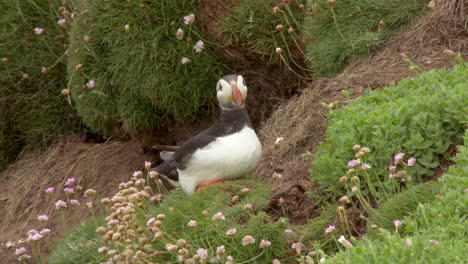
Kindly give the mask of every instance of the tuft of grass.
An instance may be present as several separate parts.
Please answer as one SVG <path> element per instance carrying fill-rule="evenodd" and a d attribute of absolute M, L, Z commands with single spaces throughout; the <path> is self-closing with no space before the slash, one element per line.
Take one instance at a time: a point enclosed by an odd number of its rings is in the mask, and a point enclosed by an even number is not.
<path fill-rule="evenodd" d="M 304 19 L 305 9 L 298 8 L 300 4 L 305 5 L 305 1 L 292 1 L 288 3 L 284 3 L 277 5 L 282 12 L 274 13 L 271 1 L 265 0 L 252 1 L 246 0 L 242 0 L 230 10 L 230 17 L 223 22 L 222 29 L 224 34 L 231 43 L 231 44 L 244 47 L 250 53 L 256 54 L 266 62 L 276 64 L 283 61 L 293 65 L 298 50 L 302 50 L 302 45 L 300 36 Z M 283 51 L 281 56 L 274 53 L 277 48 L 281 48 Z M 283 28 L 281 31 L 276 29 L 280 24 Z M 289 34 L 288 29 L 293 29 L 294 31 Z"/>
<path fill-rule="evenodd" d="M 412 79 L 403 80 L 397 85 L 393 85 L 383 90 L 370 91 L 347 106 L 329 113 L 333 119 L 329 122 L 326 133 L 327 141 L 320 144 L 320 152 L 316 154 L 311 171 L 311 180 L 322 185 L 323 189 L 328 191 L 328 195 L 341 194 L 345 191 L 344 185 L 339 182 L 339 178 L 347 171 L 347 162 L 355 158 L 355 153 L 352 149 L 353 145 L 358 144 L 369 147 L 371 152 L 365 155 L 363 162 L 371 165 L 373 174 L 366 183 L 376 186 L 376 190 L 387 190 L 387 193 L 393 194 L 394 182 L 388 178 L 387 166 L 392 164 L 392 156 L 398 152 L 405 152 L 405 158 L 416 157 L 418 166 L 406 169 L 406 177 L 412 177 L 413 181 L 420 180 L 419 175 L 433 175 L 432 169 L 439 166 L 441 158 L 448 158 L 446 151 L 455 142 L 460 139 L 467 123 L 468 87 L 466 80 L 468 76 L 467 65 L 462 63 L 456 66 L 450 72 L 444 69 L 425 72 Z M 361 186 L 363 193 L 367 192 L 368 186 Z M 378 191 L 377 196 L 385 193 Z"/>
<path fill-rule="evenodd" d="M 320 215 L 312 219 L 304 226 L 299 229 L 298 232 L 300 234 L 301 240 L 307 247 L 312 248 L 319 248 L 326 252 L 334 252 L 338 250 L 338 245 L 335 240 L 337 236 L 343 235 L 345 232 L 345 230 L 335 230 L 333 236 L 330 234 L 325 234 L 325 230 L 329 225 L 334 225 L 339 216 L 337 209 L 337 205 L 331 204 L 324 207 L 320 213 Z"/>
<path fill-rule="evenodd" d="M 311 62 L 311 69 L 317 77 L 329 77 L 339 72 L 350 59 L 368 56 L 375 48 L 384 43 L 385 39 L 402 26 L 407 25 L 421 15 L 421 9 L 427 4 L 427 0 L 349 0 L 341 0 L 329 5 L 328 1 L 313 1 L 309 7 L 314 15 L 306 17 L 304 25 L 304 34 L 309 40 L 306 49 L 307 56 Z"/>
<path fill-rule="evenodd" d="M 76 226 L 73 232 L 66 236 L 57 246 L 52 252 L 48 260 L 48 264 L 65 264 L 88 263 L 98 263 L 104 259 L 102 255 L 98 254 L 98 249 L 101 242 L 99 234 L 96 233 L 96 228 L 101 225 L 105 224 L 104 217 L 96 217 L 85 221 Z"/>
<path fill-rule="evenodd" d="M 366 236 L 352 248 L 345 251 L 341 251 L 327 260 L 325 263 L 439 263 L 466 263 L 466 257 L 467 231 L 468 225 L 466 217 L 468 210 L 468 197 L 465 192 L 468 180 L 468 129 L 464 135 L 465 146 L 459 146 L 459 152 L 454 159 L 456 165 L 452 166 L 447 174 L 443 175 L 440 181 L 441 186 L 440 199 L 418 205 L 415 213 L 403 219 L 405 231 L 404 236 L 398 233 L 393 233 L 382 228 L 378 239 Z"/>
<path fill-rule="evenodd" d="M 429 202 L 435 199 L 435 195 L 440 191 L 440 185 L 433 182 L 428 182 L 412 186 L 399 193 L 392 196 L 382 204 L 375 210 L 374 210 L 368 222 L 368 226 L 374 224 L 381 228 L 384 228 L 390 231 L 395 229 L 393 222 L 393 220 L 402 219 L 416 211 L 418 205 Z M 368 228 L 370 235 L 376 235 L 377 230 Z"/>
<path fill-rule="evenodd" d="M 66 88 L 67 82 L 64 73 L 66 69 L 64 61 L 67 41 L 65 37 L 67 29 L 57 26 L 59 2 L 41 1 L 0 0 L 0 58 L 7 58 L 9 62 L 0 62 L 0 170 L 10 163 L 16 160 L 18 154 L 26 146 L 45 147 L 51 144 L 64 135 L 85 131 L 76 112 L 67 102 L 67 97 L 61 94 L 61 90 Z M 45 30 L 41 35 L 35 35 L 34 30 L 38 26 Z M 41 67 L 48 67 L 47 75 L 41 72 Z"/>
<path fill-rule="evenodd" d="M 131 256 L 135 262 L 141 257 L 153 262 L 178 263 L 178 255 L 182 251 L 170 252 L 167 246 L 178 245 L 177 250 L 188 250 L 184 258 L 193 258 L 200 247 L 208 250 L 207 262 L 216 256 L 217 247 L 224 245 L 226 253 L 219 255 L 221 261 L 227 261 L 227 256 L 232 256 L 237 263 L 270 263 L 274 258 L 287 256 L 287 234 L 283 231 L 287 226 L 286 219 L 275 222 L 266 214 L 262 210 L 268 205 L 272 192 L 270 186 L 248 179 L 241 179 L 224 183 L 188 196 L 180 190 L 173 191 L 166 196 L 160 204 L 154 203 L 147 199 L 135 200 L 131 196 L 135 194 L 130 188 L 121 188 L 120 193 L 129 193 L 128 196 L 117 195 L 112 199 L 123 199 L 115 197 L 121 196 L 126 201 L 131 201 L 133 210 L 127 209 L 130 202 L 115 201 L 114 206 L 118 206 L 106 219 L 108 225 L 101 223 L 106 229 L 102 237 L 97 234 L 87 233 L 79 240 L 94 241 L 99 245 L 92 244 L 93 249 L 106 246 L 108 250 L 116 249 L 119 257 L 128 257 L 127 250 L 132 248 L 132 252 L 144 252 Z M 93 250 L 89 250 L 82 244 L 76 247 L 71 247 L 66 244 L 77 245 L 68 238 L 59 244 L 52 255 L 67 259 L 56 263 L 73 263 L 75 254 L 80 255 L 83 259 L 104 261 L 110 258 Z M 114 234 L 119 232 L 126 237 L 125 232 L 129 233 L 129 229 L 135 230 L 135 236 L 130 235 L 132 243 L 117 243 L 112 239 L 105 239 L 108 233 Z M 255 239 L 255 243 L 243 246 L 242 240 L 245 235 L 252 235 Z M 131 219 L 123 220 L 119 215 L 120 208 L 125 211 L 133 212 Z M 271 245 L 263 250 L 259 245 L 262 239 L 271 241 Z M 220 211 L 226 220 L 215 221 L 211 218 Z M 235 235 L 230 237 L 226 235 L 226 231 L 233 228 L 237 229 Z M 77 229 L 69 238 L 82 236 L 81 229 Z M 93 225 L 85 229 L 96 229 L 95 221 L 84 225 Z M 193 220 L 197 222 L 195 227 L 189 227 L 188 222 Z M 244 209 L 245 204 L 249 204 L 253 207 L 250 211 Z M 110 224 L 112 219 L 119 220 L 118 225 Z M 231 199 L 236 195 L 240 196 L 238 202 Z M 241 191 L 245 188 L 249 188 L 249 192 Z M 156 219 L 160 220 L 160 224 L 155 224 Z M 155 234 L 161 232 L 160 237 Z"/>
<path fill-rule="evenodd" d="M 204 40 L 195 17 L 195 24 L 184 25 L 184 16 L 194 13 L 195 7 L 192 0 L 161 1 L 153 0 L 143 2 L 83 1 L 79 10 L 86 10 L 87 14 L 77 16 L 71 25 L 70 34 L 71 55 L 68 64 L 68 77 L 74 104 L 86 124 L 94 131 L 106 136 L 110 135 L 114 129 L 122 129 L 126 132 L 131 133 L 156 128 L 159 120 L 165 116 L 170 116 L 180 119 L 193 118 L 196 114 L 208 113 L 213 108 L 214 90 L 217 79 L 222 76 L 227 67 L 212 45 L 205 41 L 205 49 L 198 54 L 193 47 L 197 41 Z M 180 27 L 185 33 L 183 40 L 178 40 L 176 33 Z M 91 80 L 95 80 L 95 87 L 91 89 L 85 86 Z M 192 61 L 185 65 L 180 61 L 185 56 Z M 77 64 L 82 64 L 82 70 L 76 70 Z M 91 38 L 87 41 L 83 39 L 86 35 Z"/>

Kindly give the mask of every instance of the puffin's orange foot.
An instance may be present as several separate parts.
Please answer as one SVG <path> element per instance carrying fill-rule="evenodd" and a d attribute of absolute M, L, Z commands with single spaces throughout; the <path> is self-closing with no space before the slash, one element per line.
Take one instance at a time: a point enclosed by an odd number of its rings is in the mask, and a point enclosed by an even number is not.
<path fill-rule="evenodd" d="M 196 191 L 197 191 L 197 192 L 213 186 L 224 182 L 223 180 L 217 180 L 219 181 L 212 182 L 198 187 Z"/>

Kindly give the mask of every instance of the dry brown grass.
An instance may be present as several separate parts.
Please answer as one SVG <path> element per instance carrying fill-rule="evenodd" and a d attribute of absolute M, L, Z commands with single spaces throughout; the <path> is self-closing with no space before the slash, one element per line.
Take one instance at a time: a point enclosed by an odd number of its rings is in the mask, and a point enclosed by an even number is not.
<path fill-rule="evenodd" d="M 425 70 L 440 68 L 445 66 L 451 67 L 455 64 L 453 56 L 443 54 L 443 50 L 449 49 L 466 55 L 468 50 L 468 9 L 467 1 L 460 0 L 440 0 L 435 2 L 435 6 L 427 15 L 412 26 L 410 30 L 394 34 L 383 48 L 376 51 L 368 58 L 353 61 L 343 72 L 332 78 L 321 79 L 314 82 L 300 94 L 279 107 L 271 117 L 261 127 L 259 134 L 264 147 L 264 155 L 259 165 L 253 175 L 269 182 L 273 183 L 270 178 L 274 171 L 284 174 L 283 180 L 275 184 L 283 185 L 309 182 L 308 177 L 312 159 L 303 159 L 300 155 L 306 151 L 313 153 L 318 151 L 319 143 L 325 139 L 326 123 L 328 119 L 326 109 L 319 103 L 324 102 L 328 103 L 344 99 L 341 94 L 341 90 L 347 90 L 354 99 L 367 90 L 382 88 L 392 82 L 396 82 L 404 78 L 413 76 L 417 73 L 410 70 L 406 62 L 401 59 L 405 56 Z M 285 140 L 275 145 L 276 137 L 283 137 Z"/>
<path fill-rule="evenodd" d="M 151 157 L 145 154 L 139 154 L 138 144 L 134 142 L 108 142 L 100 144 L 83 143 L 81 139 L 75 138 L 67 141 L 61 142 L 44 153 L 32 153 L 24 157 L 0 175 L 2 190 L 0 197 L 0 241 L 15 239 L 23 235 L 26 230 L 35 227 L 36 217 L 42 214 L 53 215 L 55 201 L 66 198 L 62 189 L 67 178 L 74 177 L 78 184 L 85 188 L 92 188 L 98 191 L 98 197 L 106 197 L 114 193 L 119 183 L 131 177 L 132 172 L 143 167 L 145 160 L 151 160 Z M 57 188 L 53 195 L 48 195 L 44 192 L 46 188 L 53 186 Z"/>

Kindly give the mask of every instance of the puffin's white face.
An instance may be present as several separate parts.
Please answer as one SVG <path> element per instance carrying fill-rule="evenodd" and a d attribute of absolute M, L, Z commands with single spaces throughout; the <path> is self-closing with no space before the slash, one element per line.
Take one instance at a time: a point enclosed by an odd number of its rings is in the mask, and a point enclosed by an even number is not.
<path fill-rule="evenodd" d="M 244 107 L 247 94 L 247 87 L 244 80 L 243 76 L 239 75 L 227 75 L 219 80 L 216 87 L 217 91 L 217 97 L 220 107 L 224 110 L 233 110 L 238 109 Z"/>

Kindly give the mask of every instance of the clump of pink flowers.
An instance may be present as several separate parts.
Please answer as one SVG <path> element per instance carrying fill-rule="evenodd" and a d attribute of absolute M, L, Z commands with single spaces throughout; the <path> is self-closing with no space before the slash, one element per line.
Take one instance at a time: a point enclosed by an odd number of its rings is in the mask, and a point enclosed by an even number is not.
<path fill-rule="evenodd" d="M 34 28 L 34 30 L 35 34 L 40 35 L 44 32 L 44 29 L 39 27 L 38 27 Z"/>
<path fill-rule="evenodd" d="M 189 14 L 191 15 L 184 16 L 184 22 L 186 25 L 190 25 L 194 23 L 195 21 L 195 15 L 193 14 Z"/>
<path fill-rule="evenodd" d="M 204 47 L 204 45 L 203 41 L 199 40 L 194 46 L 193 48 L 194 48 L 197 53 L 199 53 L 203 51 Z"/>
<path fill-rule="evenodd" d="M 328 234 L 332 232 L 336 229 L 336 227 L 332 225 L 329 225 L 325 230 L 325 234 Z"/>
<path fill-rule="evenodd" d="M 67 204 L 67 203 L 62 200 L 58 200 L 55 204 L 57 210 L 61 210 L 59 209 L 64 208 L 68 207 Z"/>

